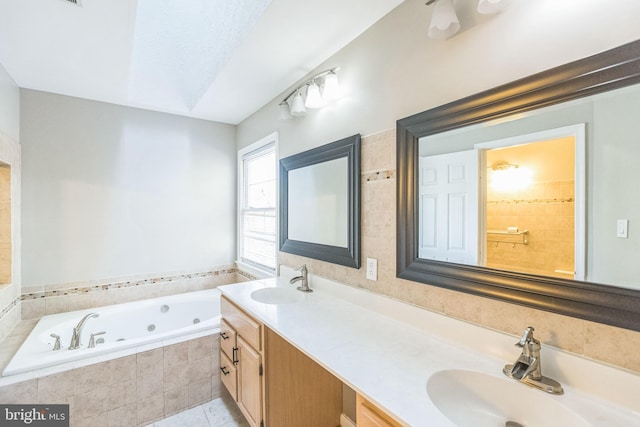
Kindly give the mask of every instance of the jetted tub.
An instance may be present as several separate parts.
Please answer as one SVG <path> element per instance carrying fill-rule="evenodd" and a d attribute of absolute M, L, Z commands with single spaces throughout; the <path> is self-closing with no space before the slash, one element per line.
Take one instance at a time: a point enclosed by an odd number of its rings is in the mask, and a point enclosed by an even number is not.
<path fill-rule="evenodd" d="M 3 372 L 4 376 L 17 374 L 136 347 L 143 346 L 197 333 L 214 333 L 219 331 L 220 317 L 220 292 L 216 289 L 212 289 L 115 305 L 45 316 L 39 321 Z M 72 350 L 68 349 L 74 328 L 83 317 L 91 313 L 97 313 L 98 317 L 89 318 L 82 329 L 80 339 L 80 348 Z M 61 350 L 53 350 L 56 341 L 52 334 L 60 336 Z M 94 337 L 95 347 L 89 349 L 90 335 L 105 332 Z"/>

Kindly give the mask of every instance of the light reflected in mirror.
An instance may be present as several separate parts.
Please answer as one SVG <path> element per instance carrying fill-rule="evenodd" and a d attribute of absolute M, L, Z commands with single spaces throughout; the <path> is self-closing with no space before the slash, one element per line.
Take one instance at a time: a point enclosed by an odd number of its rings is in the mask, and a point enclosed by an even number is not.
<path fill-rule="evenodd" d="M 423 137 L 419 143 L 419 192 L 418 257 L 544 276 L 581 280 L 636 289 L 640 289 L 640 264 L 636 260 L 640 250 L 640 233 L 633 233 L 640 224 L 640 198 L 636 197 L 640 173 L 636 163 L 640 156 L 640 146 L 637 142 L 637 113 L 640 109 L 640 87 L 632 86 L 530 112 L 526 114 Z M 618 228 L 618 223 L 629 224 L 626 236 Z"/>
<path fill-rule="evenodd" d="M 288 235 L 289 239 L 334 246 L 348 247 L 348 190 L 347 186 L 348 178 L 348 168 L 347 157 L 341 158 L 289 171 L 288 204 Z"/>

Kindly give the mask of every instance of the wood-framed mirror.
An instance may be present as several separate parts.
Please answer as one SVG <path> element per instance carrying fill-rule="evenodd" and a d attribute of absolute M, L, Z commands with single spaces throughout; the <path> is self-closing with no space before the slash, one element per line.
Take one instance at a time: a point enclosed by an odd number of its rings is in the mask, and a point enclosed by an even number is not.
<path fill-rule="evenodd" d="M 280 160 L 279 176 L 280 182 L 280 224 L 279 239 L 281 251 L 342 265 L 355 268 L 360 268 L 360 158 L 361 136 L 357 134 Z"/>
<path fill-rule="evenodd" d="M 619 286 L 616 278 L 605 284 L 591 279 L 587 272 L 585 281 L 486 266 L 483 262 L 468 263 L 421 257 L 421 242 L 420 185 L 420 143 L 431 137 L 472 127 L 487 127 L 499 122 L 510 122 L 518 118 L 594 96 L 602 96 L 640 83 L 640 40 L 463 99 L 398 120 L 397 127 L 397 277 L 601 323 L 640 331 L 640 286 Z M 605 256 L 595 251 L 595 231 L 591 230 L 585 234 L 587 248 L 591 245 L 591 255 L 585 255 L 588 270 L 596 259 Z M 590 151 L 587 143 L 586 168 L 594 168 L 596 154 Z M 590 189 L 585 194 L 590 207 L 599 202 Z M 586 221 L 594 221 L 593 209 L 586 207 Z M 586 186 L 604 184 L 595 182 L 592 175 L 587 175 Z M 638 259 L 639 252 L 631 250 L 624 256 Z M 593 130 L 587 124 L 586 139 L 593 138 Z M 525 243 L 527 236 L 506 236 L 521 239 Z M 482 249 L 486 242 L 481 238 L 478 246 Z M 510 231 L 519 231 L 518 227 L 508 227 Z"/>

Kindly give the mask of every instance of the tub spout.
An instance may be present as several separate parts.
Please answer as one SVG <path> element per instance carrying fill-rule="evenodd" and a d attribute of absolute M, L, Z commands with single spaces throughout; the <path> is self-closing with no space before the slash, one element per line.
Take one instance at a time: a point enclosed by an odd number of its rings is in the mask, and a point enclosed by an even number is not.
<path fill-rule="evenodd" d="M 82 330 L 87 320 L 91 319 L 100 315 L 97 313 L 89 313 L 82 318 L 79 322 L 75 328 L 74 326 L 72 338 L 70 344 L 68 348 L 70 350 L 78 349 L 80 346 L 80 338 Z"/>

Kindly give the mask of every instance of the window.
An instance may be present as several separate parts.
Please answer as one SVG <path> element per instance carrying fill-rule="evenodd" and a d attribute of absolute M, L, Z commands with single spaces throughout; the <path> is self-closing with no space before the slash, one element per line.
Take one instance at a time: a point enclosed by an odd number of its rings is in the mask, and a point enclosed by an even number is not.
<path fill-rule="evenodd" d="M 277 217 L 276 213 L 277 199 L 277 156 L 276 152 L 277 132 L 238 152 L 239 180 L 238 253 L 238 261 L 246 267 L 251 267 L 251 273 L 256 268 L 258 275 L 275 274 L 277 251 L 276 245 Z"/>

